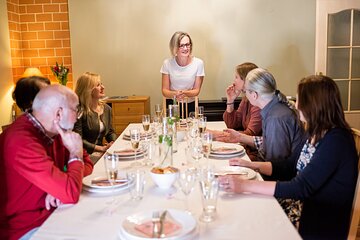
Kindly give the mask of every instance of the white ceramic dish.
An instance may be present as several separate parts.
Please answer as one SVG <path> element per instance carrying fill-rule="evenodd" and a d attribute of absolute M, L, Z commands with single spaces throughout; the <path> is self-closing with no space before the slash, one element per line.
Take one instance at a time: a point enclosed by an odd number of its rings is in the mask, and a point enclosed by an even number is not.
<path fill-rule="evenodd" d="M 149 237 L 135 229 L 136 224 L 141 224 L 152 219 L 152 215 L 154 211 L 163 212 L 165 209 L 161 210 L 149 210 L 131 215 L 125 218 L 121 226 L 120 236 L 124 236 L 127 240 L 146 240 L 153 238 Z M 161 239 L 173 240 L 184 239 L 189 239 L 188 237 L 194 233 L 196 229 L 197 222 L 193 216 L 184 211 L 179 210 L 175 209 L 166 209 L 171 216 L 181 227 L 181 229 Z"/>
<path fill-rule="evenodd" d="M 230 155 L 239 154 L 245 151 L 244 147 L 238 144 L 228 143 L 226 143 L 214 141 L 212 144 L 212 146 L 210 154 L 213 155 Z"/>
<path fill-rule="evenodd" d="M 91 175 L 84 178 L 83 179 L 83 185 L 88 188 L 95 189 L 107 189 L 118 188 L 122 188 L 128 185 L 128 181 L 124 178 L 121 178 L 122 181 L 124 179 L 124 182 L 116 184 L 113 188 L 111 185 L 100 185 L 92 184 L 92 180 L 95 180 L 106 179 L 106 176 L 95 176 Z"/>

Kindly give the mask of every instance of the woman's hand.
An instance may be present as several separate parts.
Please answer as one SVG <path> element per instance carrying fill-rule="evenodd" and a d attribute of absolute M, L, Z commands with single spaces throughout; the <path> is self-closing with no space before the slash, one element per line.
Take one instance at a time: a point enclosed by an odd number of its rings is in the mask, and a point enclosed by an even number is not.
<path fill-rule="evenodd" d="M 240 92 L 241 91 L 236 90 L 235 85 L 236 84 L 231 84 L 233 85 L 228 86 L 226 90 L 227 103 L 228 102 L 234 102 L 237 97 L 239 96 Z"/>
<path fill-rule="evenodd" d="M 234 158 L 229 160 L 229 165 L 232 166 L 238 166 L 251 168 L 251 162 L 240 158 Z"/>
<path fill-rule="evenodd" d="M 99 152 L 106 152 L 107 150 L 111 145 L 107 144 L 103 145 L 104 146 L 100 145 L 96 145 L 94 151 Z"/>
<path fill-rule="evenodd" d="M 245 183 L 246 185 L 246 180 L 241 179 L 241 177 L 232 175 L 228 175 L 224 176 L 219 176 L 219 181 L 220 187 L 224 189 L 224 191 L 234 193 L 242 193 L 243 191 L 242 187 Z"/>
<path fill-rule="evenodd" d="M 186 91 L 179 90 L 178 92 L 177 90 L 175 96 L 178 101 L 180 101 L 187 97 L 186 93 L 184 92 Z"/>

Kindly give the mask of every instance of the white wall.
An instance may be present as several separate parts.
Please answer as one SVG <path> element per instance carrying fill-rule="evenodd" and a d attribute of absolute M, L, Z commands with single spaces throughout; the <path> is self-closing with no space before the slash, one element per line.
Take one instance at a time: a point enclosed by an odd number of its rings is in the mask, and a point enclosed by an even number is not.
<path fill-rule="evenodd" d="M 6 0 L 0 0 L 0 61 L 0 107 L 1 111 L 0 118 L 0 126 L 2 126 L 10 123 L 11 119 L 11 107 L 13 102 L 11 97 L 13 85 L 11 67 L 11 55 L 9 37 L 9 32 L 7 14 L 7 7 Z M 1 133 L 1 127 L 0 130 Z"/>
<path fill-rule="evenodd" d="M 152 105 L 161 101 L 161 75 L 159 71 L 164 59 L 170 56 L 168 45 L 169 39 L 174 32 L 180 30 L 189 32 L 193 39 L 194 44 L 193 53 L 204 60 L 206 74 L 200 99 L 218 99 L 224 95 L 225 88 L 232 82 L 235 66 L 245 61 L 251 61 L 273 73 L 278 83 L 278 88 L 288 95 L 295 95 L 297 82 L 303 77 L 314 72 L 315 25 L 315 0 L 277 0 L 271 1 L 263 0 L 107 0 L 69 0 L 69 11 L 73 67 L 75 80 L 84 70 L 100 73 L 108 95 L 150 95 Z"/>

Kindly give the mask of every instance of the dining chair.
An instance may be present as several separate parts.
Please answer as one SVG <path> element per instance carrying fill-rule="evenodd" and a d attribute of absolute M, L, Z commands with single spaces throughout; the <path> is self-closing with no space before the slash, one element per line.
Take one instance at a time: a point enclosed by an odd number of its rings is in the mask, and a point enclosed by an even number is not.
<path fill-rule="evenodd" d="M 2 130 L 3 131 L 11 125 L 12 124 L 5 124 L 7 125 L 3 125 L 1 126 Z"/>
<path fill-rule="evenodd" d="M 188 97 L 187 97 L 182 100 L 177 102 L 177 104 L 182 111 L 180 113 L 180 117 L 181 119 L 185 119 L 188 117 L 189 113 L 188 109 L 189 99 Z M 163 116 L 166 116 L 166 111 L 167 107 L 166 100 L 167 98 L 163 96 Z M 199 101 L 198 96 L 196 96 L 194 97 L 195 105 L 195 113 L 199 112 L 198 111 L 198 106 Z"/>
<path fill-rule="evenodd" d="M 350 228 L 348 236 L 348 240 L 355 240 L 356 238 L 359 226 L 360 214 L 360 175 L 358 175 L 358 176 L 355 193 L 353 203 L 351 218 Z M 357 153 L 359 157 L 358 169 L 360 169 L 360 130 L 352 128 L 355 142 Z"/>

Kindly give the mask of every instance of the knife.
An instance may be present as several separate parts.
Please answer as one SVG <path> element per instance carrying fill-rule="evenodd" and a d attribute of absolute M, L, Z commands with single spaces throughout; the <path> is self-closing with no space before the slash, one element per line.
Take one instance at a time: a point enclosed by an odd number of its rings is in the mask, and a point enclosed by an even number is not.
<path fill-rule="evenodd" d="M 159 237 L 161 238 L 165 237 L 165 234 L 163 233 L 164 231 L 164 222 L 166 217 L 167 211 L 166 209 L 161 215 L 160 218 L 160 222 Z"/>

